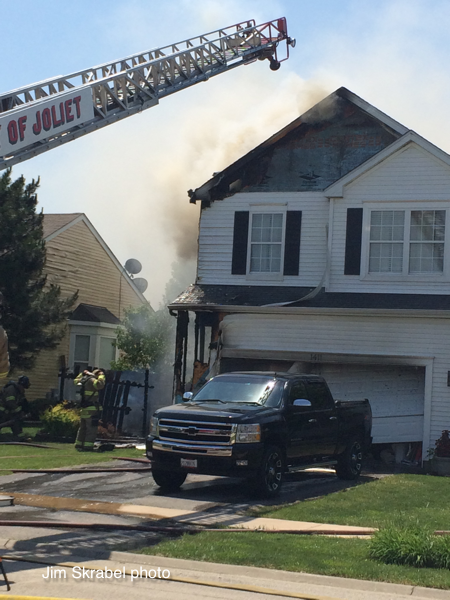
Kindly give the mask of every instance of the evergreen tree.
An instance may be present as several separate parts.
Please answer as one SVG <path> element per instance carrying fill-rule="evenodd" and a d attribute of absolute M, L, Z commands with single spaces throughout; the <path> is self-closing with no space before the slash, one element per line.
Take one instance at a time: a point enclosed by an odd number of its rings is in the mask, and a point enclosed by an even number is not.
<path fill-rule="evenodd" d="M 77 293 L 68 298 L 61 298 L 61 289 L 55 285 L 46 286 L 46 278 L 43 272 L 46 255 L 45 243 L 43 237 L 43 213 L 36 213 L 37 197 L 36 193 L 40 180 L 26 184 L 23 175 L 13 182 L 11 178 L 11 170 L 7 169 L 0 178 L 0 291 L 3 296 L 3 303 L 1 307 L 1 322 L 8 335 L 11 366 L 13 370 L 26 370 L 33 367 L 37 355 L 41 350 L 55 348 L 65 333 L 66 321 L 77 298 Z"/>

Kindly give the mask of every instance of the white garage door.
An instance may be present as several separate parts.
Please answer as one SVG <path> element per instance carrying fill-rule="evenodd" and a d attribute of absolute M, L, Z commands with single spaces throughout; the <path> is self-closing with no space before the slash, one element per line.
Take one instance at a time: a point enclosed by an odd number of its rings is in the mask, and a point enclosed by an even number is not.
<path fill-rule="evenodd" d="M 373 443 L 389 443 L 422 441 L 423 433 L 424 393 L 425 367 L 357 365 L 347 364 L 323 364 L 320 368 L 320 373 L 326 380 L 334 397 L 341 400 L 355 400 L 369 398 L 373 415 L 373 425 L 372 429 Z"/>

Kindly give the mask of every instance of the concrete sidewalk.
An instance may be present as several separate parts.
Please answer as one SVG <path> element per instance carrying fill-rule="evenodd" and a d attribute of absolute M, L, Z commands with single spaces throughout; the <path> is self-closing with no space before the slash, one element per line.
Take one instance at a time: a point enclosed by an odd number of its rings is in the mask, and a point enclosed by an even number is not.
<path fill-rule="evenodd" d="M 414 586 L 342 578 L 261 568 L 230 565 L 134 554 L 125 552 L 95 552 L 86 548 L 79 548 L 76 553 L 51 554 L 45 551 L 44 545 L 21 542 L 0 540 L 0 546 L 6 544 L 4 555 L 32 561 L 28 562 L 5 561 L 6 569 L 14 586 L 11 592 L 15 594 L 46 595 L 61 595 L 66 597 L 71 590 L 68 581 L 44 581 L 43 576 L 48 568 L 45 563 L 62 564 L 61 568 L 70 569 L 74 564 L 92 569 L 125 569 L 129 574 L 132 569 L 170 569 L 170 578 L 166 581 L 142 581 L 109 583 L 105 582 L 78 581 L 74 587 L 77 597 L 114 600 L 130 593 L 135 600 L 151 597 L 155 599 L 180 597 L 191 598 L 245 598 L 249 597 L 262 598 L 271 595 L 314 600 L 399 600 L 403 597 L 412 596 L 417 599 L 450 600 L 450 591 Z M 0 584 L 0 593 L 4 591 Z"/>
<path fill-rule="evenodd" d="M 237 529 L 282 531 L 280 532 L 316 533 L 324 535 L 371 535 L 376 529 L 364 527 L 316 523 L 267 518 L 254 518 L 243 515 L 226 513 L 219 514 L 197 511 L 149 506 L 145 505 L 110 502 L 95 502 L 81 499 L 18 493 L 10 493 L 14 498 L 15 504 L 23 506 L 109 515 L 147 518 L 156 521 L 173 521 L 180 524 L 188 525 L 213 526 L 218 524 Z"/>

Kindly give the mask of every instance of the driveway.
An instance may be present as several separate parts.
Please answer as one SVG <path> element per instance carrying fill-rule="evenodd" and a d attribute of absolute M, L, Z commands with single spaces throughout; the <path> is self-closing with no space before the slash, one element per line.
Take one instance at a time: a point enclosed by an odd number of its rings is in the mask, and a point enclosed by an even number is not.
<path fill-rule="evenodd" d="M 352 483 L 339 480 L 332 470 L 319 469 L 288 475 L 280 496 L 275 500 L 256 501 L 247 495 L 247 491 L 241 480 L 192 474 L 177 493 L 163 494 L 154 483 L 150 474 L 140 472 L 132 473 L 120 472 L 59 474 L 16 474 L 0 477 L 0 494 L 23 493 L 49 497 L 59 497 L 94 501 L 132 504 L 202 513 L 202 524 L 224 523 L 258 505 L 276 505 L 323 496 L 356 485 Z M 5 525 L 0 527 L 0 542 L 7 540 L 34 540 L 36 544 L 54 545 L 55 548 L 75 549 L 82 545 L 89 548 L 106 550 L 129 549 L 141 545 L 144 540 L 147 545 L 157 543 L 162 539 L 160 534 L 120 531 L 114 529 L 115 524 L 138 524 L 155 525 L 154 521 L 142 517 L 80 512 L 66 509 L 60 511 L 56 503 L 53 508 L 47 508 L 19 505 L 0 508 L 0 519 L 4 521 L 50 521 L 63 524 L 60 529 Z M 111 528 L 107 533 L 101 531 L 64 529 L 63 522 L 108 524 Z M 358 483 L 368 483 L 391 472 L 388 468 L 377 473 L 373 470 L 363 473 Z M 113 461 L 110 466 L 133 466 L 130 462 Z"/>

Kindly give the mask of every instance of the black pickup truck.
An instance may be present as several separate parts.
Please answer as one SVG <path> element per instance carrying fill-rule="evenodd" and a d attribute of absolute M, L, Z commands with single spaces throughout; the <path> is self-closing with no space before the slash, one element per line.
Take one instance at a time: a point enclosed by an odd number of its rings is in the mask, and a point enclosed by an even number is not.
<path fill-rule="evenodd" d="M 342 402 L 334 400 L 325 380 L 319 376 L 264 372 L 240 372 L 218 375 L 207 382 L 195 395 L 185 394 L 184 403 L 161 408 L 152 417 L 150 434 L 147 440 L 147 455 L 152 463 L 152 474 L 157 485 L 168 491 L 174 491 L 182 485 L 189 473 L 243 477 L 249 481 L 251 491 L 267 496 L 276 495 L 280 490 L 286 471 L 309 466 L 334 465 L 339 478 L 352 480 L 359 477 L 364 453 L 371 444 L 372 413 L 368 400 Z"/>

